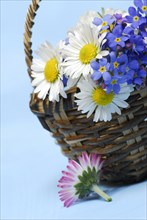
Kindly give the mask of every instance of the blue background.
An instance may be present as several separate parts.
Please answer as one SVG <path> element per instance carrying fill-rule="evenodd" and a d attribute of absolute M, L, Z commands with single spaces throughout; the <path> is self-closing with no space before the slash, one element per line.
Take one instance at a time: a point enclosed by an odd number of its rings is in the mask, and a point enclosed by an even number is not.
<path fill-rule="evenodd" d="M 41 126 L 38 120 L 29 110 L 29 100 L 32 89 L 25 65 L 23 47 L 23 38 L 25 15 L 30 1 L 20 1 L 1 1 L 1 115 L 2 113 L 1 121 L 2 133 L 1 149 L 1 219 L 86 219 L 115 219 L 120 220 L 124 219 L 133 220 L 137 219 L 140 220 L 146 219 L 146 182 L 123 187 L 107 187 L 109 194 L 113 197 L 113 202 L 108 203 L 101 200 L 97 200 L 82 202 L 67 209 L 64 208 L 58 197 L 57 183 L 61 176 L 61 169 L 64 169 L 67 163 L 67 159 L 61 154 L 60 149 L 53 138 Z M 80 15 L 84 14 L 87 10 L 100 10 L 101 7 L 111 7 L 123 9 L 127 9 L 132 1 L 120 0 L 122 1 L 101 0 L 97 1 L 43 1 L 36 17 L 36 24 L 33 31 L 33 49 L 36 49 L 40 44 L 46 40 L 50 41 L 54 46 L 60 39 L 64 39 L 66 31 L 75 24 Z"/>

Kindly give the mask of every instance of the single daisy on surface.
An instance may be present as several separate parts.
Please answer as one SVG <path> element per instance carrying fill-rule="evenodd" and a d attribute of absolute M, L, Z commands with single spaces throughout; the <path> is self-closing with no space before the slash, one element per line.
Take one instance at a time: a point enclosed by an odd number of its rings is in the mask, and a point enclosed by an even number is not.
<path fill-rule="evenodd" d="M 33 79 L 32 82 L 32 86 L 35 86 L 34 93 L 38 93 L 38 98 L 43 99 L 47 98 L 46 97 L 48 93 L 49 96 L 49 100 L 52 101 L 59 101 L 59 94 L 65 98 L 66 98 L 66 95 L 64 91 L 64 88 L 62 80 L 63 76 L 60 72 L 59 67 L 60 60 L 59 51 L 59 46 L 55 49 L 47 42 L 43 43 L 36 52 L 40 59 L 33 59 L 33 63 L 31 67 L 32 73 L 31 75 Z"/>
<path fill-rule="evenodd" d="M 129 97 L 131 92 L 133 91 L 133 87 L 128 85 L 125 83 L 120 85 L 120 89 L 119 94 L 115 94 L 111 91 L 108 95 L 107 92 L 103 88 L 95 83 L 90 78 L 89 81 L 85 80 L 80 81 L 78 84 L 80 91 L 79 93 L 75 94 L 75 97 L 80 100 L 75 100 L 78 106 L 78 110 L 80 111 L 81 109 L 82 113 L 87 113 L 87 118 L 91 116 L 93 112 L 94 113 L 94 117 L 93 121 L 97 122 L 100 121 L 110 121 L 112 118 L 112 113 L 116 113 L 121 114 L 121 112 L 120 108 L 127 108 L 128 104 L 125 100 Z"/>
<path fill-rule="evenodd" d="M 58 187 L 62 188 L 59 192 L 60 199 L 64 202 L 64 207 L 68 207 L 80 199 L 82 199 L 88 196 L 93 192 L 97 193 L 99 195 L 105 199 L 107 201 L 111 201 L 112 199 L 98 187 L 99 180 L 100 176 L 100 172 L 103 164 L 104 162 L 99 154 L 92 153 L 89 155 L 85 152 L 83 152 L 81 156 L 78 157 L 78 162 L 71 160 L 70 159 L 69 164 L 67 167 L 67 171 L 62 171 L 63 175 L 61 179 L 59 181 Z"/>
<path fill-rule="evenodd" d="M 63 58 L 64 57 L 65 57 L 64 61 L 61 65 L 64 69 L 64 73 L 68 76 L 72 78 L 72 79 L 79 78 L 82 76 L 86 79 L 88 75 L 93 73 L 90 63 L 93 59 L 101 59 L 109 54 L 109 51 L 105 50 L 102 49 L 102 47 L 106 41 L 106 39 L 104 39 L 106 35 L 106 33 L 105 33 L 100 36 L 99 35 L 99 31 L 101 27 L 93 27 L 93 28 L 88 25 L 84 24 L 86 25 L 81 25 L 78 29 L 74 31 L 74 35 L 69 36 L 69 44 L 64 47 L 62 51 Z"/>

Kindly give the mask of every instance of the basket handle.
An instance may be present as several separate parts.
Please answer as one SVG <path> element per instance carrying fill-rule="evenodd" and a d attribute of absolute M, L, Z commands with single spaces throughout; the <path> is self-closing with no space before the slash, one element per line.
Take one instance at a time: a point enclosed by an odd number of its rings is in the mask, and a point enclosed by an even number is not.
<path fill-rule="evenodd" d="M 36 13 L 39 7 L 39 2 L 42 0 L 32 0 L 32 2 L 29 7 L 28 10 L 25 22 L 25 26 L 24 39 L 24 44 L 25 58 L 28 69 L 29 70 L 27 70 L 30 77 L 32 80 L 31 73 L 31 68 L 33 56 L 32 55 L 32 44 L 31 40 L 32 36 L 32 30 L 34 23 L 34 19 L 36 15 Z"/>

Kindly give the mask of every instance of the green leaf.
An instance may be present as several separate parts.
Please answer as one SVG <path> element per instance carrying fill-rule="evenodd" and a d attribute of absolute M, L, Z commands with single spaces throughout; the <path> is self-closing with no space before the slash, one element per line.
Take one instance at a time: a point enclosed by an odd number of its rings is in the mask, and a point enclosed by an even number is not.
<path fill-rule="evenodd" d="M 78 176 L 79 182 L 75 185 L 74 186 L 76 190 L 76 195 L 80 196 L 79 197 L 79 198 L 83 198 L 88 195 L 91 191 L 91 189 L 92 185 L 97 183 L 98 181 L 98 173 L 97 173 L 95 168 L 92 168 L 88 167 L 86 172 L 86 170 L 83 171 L 82 175 Z"/>

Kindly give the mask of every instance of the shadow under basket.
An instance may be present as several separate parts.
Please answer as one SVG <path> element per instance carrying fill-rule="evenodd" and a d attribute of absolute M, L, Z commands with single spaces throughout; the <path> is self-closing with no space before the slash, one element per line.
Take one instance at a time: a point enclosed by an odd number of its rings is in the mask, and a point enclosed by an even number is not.
<path fill-rule="evenodd" d="M 102 155 L 105 160 L 101 177 L 101 180 L 106 182 L 132 183 L 146 179 L 147 175 L 147 126 L 146 122 L 147 114 L 147 87 L 133 92 L 127 101 L 129 105 L 128 109 L 123 109 L 121 115 L 114 114 L 113 119 L 109 122 L 93 122 L 93 116 L 87 119 L 86 115 L 77 110 L 77 106 L 73 99 L 75 99 L 74 95 L 77 89 L 73 88 L 67 91 L 67 99 L 60 98 L 60 102 L 50 103 L 48 97 L 44 100 L 39 100 L 36 94 L 31 94 L 30 107 L 33 113 L 37 116 L 43 127 L 51 133 L 61 147 L 62 153 L 69 158 L 75 159 L 84 151 L 89 153 L 94 152 Z M 24 42 L 26 57 L 26 62 L 28 66 L 28 72 L 31 77 L 32 52 L 31 45 L 32 47 L 31 38 L 32 34 L 31 30 L 33 26 L 33 21 L 39 6 L 39 0 L 33 0 L 28 10 L 25 27 Z"/>

